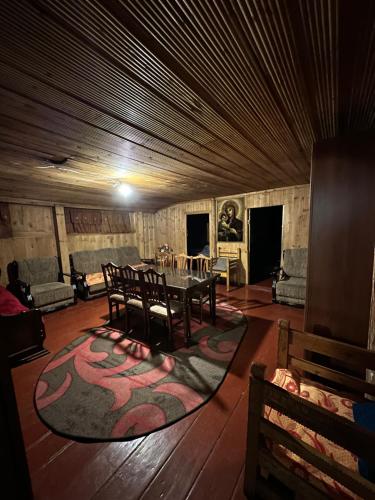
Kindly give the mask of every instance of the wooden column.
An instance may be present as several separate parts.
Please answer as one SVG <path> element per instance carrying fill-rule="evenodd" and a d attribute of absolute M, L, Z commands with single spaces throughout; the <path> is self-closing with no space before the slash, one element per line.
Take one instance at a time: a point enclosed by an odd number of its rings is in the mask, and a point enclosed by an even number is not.
<path fill-rule="evenodd" d="M 369 330 L 368 343 L 368 349 L 374 351 L 375 351 L 375 246 L 374 249 L 373 271 L 372 282 L 372 292 L 370 312 Z M 375 384 L 375 370 L 367 370 L 366 376 L 366 380 L 371 383 Z M 371 397 L 371 399 L 375 400 L 375 397 Z"/>
<path fill-rule="evenodd" d="M 55 231 L 56 239 L 57 255 L 60 257 L 62 266 L 62 271 L 66 273 L 70 273 L 69 252 L 68 242 L 66 228 L 65 220 L 64 207 L 60 206 L 54 206 L 53 209 Z M 63 280 L 67 283 L 70 283 L 70 279 L 65 276 Z"/>
<path fill-rule="evenodd" d="M 375 135 L 371 132 L 356 136 L 327 140 L 315 145 L 313 153 L 311 183 L 310 229 L 305 320 L 305 330 L 310 332 L 321 331 L 340 339 L 367 348 L 372 281 L 373 259 L 375 239 Z"/>

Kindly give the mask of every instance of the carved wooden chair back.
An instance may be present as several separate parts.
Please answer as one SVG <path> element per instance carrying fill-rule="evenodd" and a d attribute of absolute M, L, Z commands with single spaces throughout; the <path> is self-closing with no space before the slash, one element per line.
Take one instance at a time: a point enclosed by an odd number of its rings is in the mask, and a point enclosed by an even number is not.
<path fill-rule="evenodd" d="M 182 305 L 180 302 L 170 299 L 167 288 L 165 274 L 156 272 L 155 270 L 151 268 L 143 273 L 144 279 L 143 283 L 145 300 L 147 310 L 148 318 L 155 317 L 162 319 L 168 325 L 169 339 L 172 343 L 173 320 L 177 318 L 181 323 L 183 312 Z"/>
<path fill-rule="evenodd" d="M 196 268 L 198 272 L 210 272 L 212 269 L 212 259 L 209 257 L 202 255 L 198 255 L 193 258 L 196 263 Z"/>
<path fill-rule="evenodd" d="M 110 261 L 109 263 L 105 264 L 101 264 L 104 279 L 107 295 L 108 300 L 110 323 L 113 319 L 113 307 L 116 306 L 116 314 L 118 318 L 120 314 L 119 306 L 125 303 L 123 292 L 120 268 Z"/>
<path fill-rule="evenodd" d="M 176 268 L 180 270 L 184 270 L 191 269 L 191 267 L 192 257 L 183 253 L 181 254 L 176 255 L 175 261 L 176 265 Z"/>
<path fill-rule="evenodd" d="M 143 271 L 143 276 L 144 280 L 143 283 L 144 295 L 147 305 L 148 309 L 154 305 L 160 305 L 170 310 L 169 301 L 167 292 L 166 279 L 164 273 L 159 273 L 151 268 L 144 272 Z"/>
<path fill-rule="evenodd" d="M 107 294 L 111 295 L 117 293 L 122 293 L 121 286 L 121 282 L 120 267 L 111 262 L 105 264 L 101 264 Z"/>
<path fill-rule="evenodd" d="M 130 301 L 135 300 L 141 301 L 143 307 L 145 302 L 143 282 L 144 281 L 143 272 L 134 268 L 129 265 L 124 266 L 126 267 L 121 267 L 120 272 L 123 292 L 126 303 Z"/>
<path fill-rule="evenodd" d="M 174 266 L 175 258 L 175 254 L 171 252 L 157 252 L 155 256 L 155 261 L 157 265 L 163 268 L 166 267 L 172 267 Z"/>

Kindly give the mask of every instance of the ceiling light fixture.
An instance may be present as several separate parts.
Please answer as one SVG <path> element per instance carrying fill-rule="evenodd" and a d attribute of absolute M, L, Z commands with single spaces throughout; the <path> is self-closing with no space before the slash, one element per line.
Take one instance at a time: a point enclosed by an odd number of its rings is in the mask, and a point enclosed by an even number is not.
<path fill-rule="evenodd" d="M 129 196 L 133 191 L 131 187 L 131 186 L 121 183 L 116 186 L 117 191 L 123 196 Z"/>

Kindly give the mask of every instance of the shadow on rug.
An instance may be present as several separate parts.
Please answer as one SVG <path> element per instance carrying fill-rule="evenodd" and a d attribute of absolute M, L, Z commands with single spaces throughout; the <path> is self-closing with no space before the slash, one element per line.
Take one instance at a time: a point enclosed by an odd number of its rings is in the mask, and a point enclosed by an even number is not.
<path fill-rule="evenodd" d="M 182 327 L 176 331 L 176 349 L 169 353 L 156 350 L 137 340 L 124 337 L 122 332 L 107 326 L 94 328 L 68 345 L 52 359 L 43 371 L 37 383 L 34 399 L 36 409 L 42 421 L 55 432 L 72 439 L 102 441 L 132 439 L 160 429 L 175 422 L 208 401 L 216 391 L 223 380 L 247 327 L 247 322 L 242 313 L 226 303 L 217 305 L 217 321 L 215 327 L 204 322 L 193 330 L 193 346 L 184 348 Z"/>

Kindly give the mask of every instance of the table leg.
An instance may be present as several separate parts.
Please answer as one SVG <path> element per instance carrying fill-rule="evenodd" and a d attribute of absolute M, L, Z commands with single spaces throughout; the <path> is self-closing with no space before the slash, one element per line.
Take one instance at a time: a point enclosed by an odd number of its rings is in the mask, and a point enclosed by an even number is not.
<path fill-rule="evenodd" d="M 191 337 L 190 323 L 189 310 L 189 304 L 188 295 L 185 290 L 183 293 L 183 302 L 182 300 L 183 308 L 184 332 L 185 338 L 185 343 L 188 347 Z"/>

